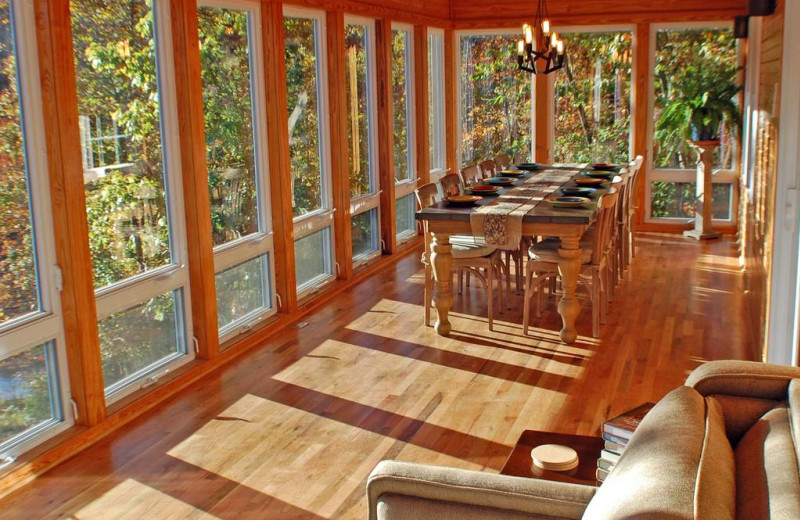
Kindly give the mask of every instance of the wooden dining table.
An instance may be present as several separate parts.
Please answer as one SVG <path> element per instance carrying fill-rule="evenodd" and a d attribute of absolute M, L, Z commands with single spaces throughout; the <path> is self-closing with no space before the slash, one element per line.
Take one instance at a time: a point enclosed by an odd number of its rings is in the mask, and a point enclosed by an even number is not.
<path fill-rule="evenodd" d="M 578 208 L 557 208 L 542 199 L 522 217 L 522 232 L 524 236 L 559 237 L 561 241 L 559 267 L 563 291 L 557 307 L 563 324 L 560 334 L 561 341 L 570 344 L 577 340 L 576 319 L 580 312 L 580 303 L 577 297 L 577 285 L 582 266 L 581 253 L 581 237 L 595 218 L 598 210 L 597 203 L 600 195 L 608 191 L 604 185 L 593 194 L 590 203 Z M 470 216 L 478 207 L 492 203 L 495 197 L 486 196 L 472 207 L 456 207 L 441 201 L 416 213 L 416 220 L 427 222 L 431 238 L 431 264 L 435 281 L 434 306 L 438 312 L 434 330 L 441 336 L 448 336 L 453 328 L 448 316 L 453 304 L 452 257 L 451 235 L 472 235 Z M 550 175 L 563 172 L 563 177 L 549 184 L 548 191 L 554 195 L 562 186 L 576 186 L 572 179 L 581 175 L 590 167 L 586 165 L 543 165 L 537 170 L 528 172 L 499 194 L 501 196 L 519 186 L 532 177 L 546 172 Z"/>

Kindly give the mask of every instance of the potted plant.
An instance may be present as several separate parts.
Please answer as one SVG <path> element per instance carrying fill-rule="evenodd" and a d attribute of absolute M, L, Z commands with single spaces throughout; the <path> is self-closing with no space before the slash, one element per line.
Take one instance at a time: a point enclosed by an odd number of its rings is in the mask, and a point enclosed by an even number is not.
<path fill-rule="evenodd" d="M 699 68 L 695 74 L 686 77 L 680 84 L 680 90 L 676 96 L 667 100 L 657 123 L 657 138 L 669 141 L 676 139 L 696 141 L 718 141 L 720 128 L 723 122 L 728 124 L 737 136 L 741 128 L 741 112 L 734 98 L 742 88 L 738 81 L 739 69 Z"/>

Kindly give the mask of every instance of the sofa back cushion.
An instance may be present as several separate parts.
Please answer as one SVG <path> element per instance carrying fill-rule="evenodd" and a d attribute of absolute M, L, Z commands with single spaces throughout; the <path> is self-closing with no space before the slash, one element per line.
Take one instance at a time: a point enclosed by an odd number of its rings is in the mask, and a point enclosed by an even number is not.
<path fill-rule="evenodd" d="M 798 408 L 788 406 L 784 403 L 766 413 L 753 425 L 739 442 L 735 450 L 737 497 L 737 519 L 767 518 L 774 520 L 800 519 L 800 478 L 791 423 L 791 413 L 798 414 Z M 790 406 L 792 400 L 790 390 Z"/>
<path fill-rule="evenodd" d="M 734 454 L 725 435 L 725 427 L 720 406 L 712 399 L 706 400 L 692 388 L 680 387 L 669 394 L 658 403 L 643 420 L 619 461 L 588 506 L 582 518 L 589 520 L 655 519 L 682 520 L 733 520 L 735 504 L 735 479 Z"/>

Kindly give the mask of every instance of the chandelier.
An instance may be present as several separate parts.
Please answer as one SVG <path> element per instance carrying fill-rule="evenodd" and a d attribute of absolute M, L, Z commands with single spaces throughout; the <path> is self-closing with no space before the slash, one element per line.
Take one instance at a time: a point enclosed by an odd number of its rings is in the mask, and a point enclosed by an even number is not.
<path fill-rule="evenodd" d="M 565 48 L 563 40 L 559 38 L 558 34 L 550 31 L 550 23 L 547 16 L 545 0 L 539 0 L 536 15 L 532 26 L 528 24 L 523 24 L 523 38 L 517 42 L 517 61 L 519 69 L 535 74 L 548 74 L 563 67 L 565 58 Z"/>

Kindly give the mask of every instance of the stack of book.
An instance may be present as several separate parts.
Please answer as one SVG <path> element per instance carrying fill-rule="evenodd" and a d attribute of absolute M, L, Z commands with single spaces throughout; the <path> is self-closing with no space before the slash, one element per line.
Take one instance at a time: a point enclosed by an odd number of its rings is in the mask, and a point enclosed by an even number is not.
<path fill-rule="evenodd" d="M 644 417 L 653 407 L 654 403 L 648 402 L 603 423 L 602 434 L 605 444 L 597 463 L 596 477 L 599 482 L 604 481 L 616 464 L 636 429 Z"/>

